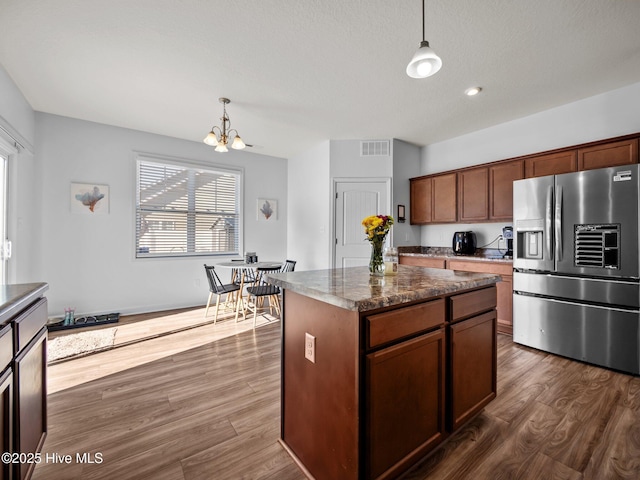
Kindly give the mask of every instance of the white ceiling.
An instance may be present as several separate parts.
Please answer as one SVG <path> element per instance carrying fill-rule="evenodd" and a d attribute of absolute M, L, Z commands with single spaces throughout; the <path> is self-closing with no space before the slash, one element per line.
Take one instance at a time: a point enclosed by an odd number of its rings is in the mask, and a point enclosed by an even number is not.
<path fill-rule="evenodd" d="M 422 38 L 421 0 L 110 0 L 0 0 L 0 61 L 35 110 L 186 139 L 200 142 L 223 113 L 218 97 L 229 97 L 228 114 L 245 141 L 259 146 L 254 152 L 288 158 L 326 139 L 367 139 L 396 138 L 420 145 L 437 142 L 640 81 L 640 0 L 427 0 L 426 38 L 444 62 L 441 71 L 428 79 L 409 79 L 404 70 Z M 475 98 L 464 97 L 463 91 L 474 84 L 484 88 Z"/>

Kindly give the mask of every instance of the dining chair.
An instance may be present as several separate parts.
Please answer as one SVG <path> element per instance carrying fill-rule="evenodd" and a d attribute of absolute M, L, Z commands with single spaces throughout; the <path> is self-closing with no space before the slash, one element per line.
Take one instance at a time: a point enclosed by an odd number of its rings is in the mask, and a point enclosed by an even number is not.
<path fill-rule="evenodd" d="M 281 311 L 279 298 L 280 288 L 270 284 L 266 281 L 265 276 L 269 273 L 281 272 L 281 267 L 277 266 L 275 267 L 257 267 L 256 272 L 257 278 L 255 284 L 246 288 L 249 296 L 247 308 L 253 312 L 253 326 L 255 329 L 257 318 L 257 313 L 259 308 L 264 308 L 264 299 L 267 298 L 269 302 L 269 312 L 271 315 L 274 308 L 279 316 Z"/>
<path fill-rule="evenodd" d="M 293 272 L 295 268 L 295 266 L 297 262 L 292 260 L 287 259 L 283 265 L 280 271 L 283 272 Z"/>
<path fill-rule="evenodd" d="M 214 325 L 217 321 L 220 304 L 220 297 L 226 294 L 226 296 L 223 308 L 227 310 L 231 308 L 235 308 L 235 320 L 238 321 L 239 307 L 241 301 L 240 286 L 234 283 L 228 284 L 223 284 L 215 271 L 215 267 L 204 264 L 204 266 L 209 286 L 210 291 L 204 316 L 206 317 L 214 294 L 216 295 L 216 304 L 214 320 Z M 243 319 L 245 319 L 245 313 L 243 309 Z"/>

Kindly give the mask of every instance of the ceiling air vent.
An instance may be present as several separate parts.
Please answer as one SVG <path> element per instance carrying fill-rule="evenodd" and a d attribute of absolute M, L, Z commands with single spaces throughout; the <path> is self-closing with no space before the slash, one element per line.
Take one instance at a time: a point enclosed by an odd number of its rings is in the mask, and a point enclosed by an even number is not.
<path fill-rule="evenodd" d="M 361 157 L 380 156 L 389 156 L 389 140 L 383 141 L 361 141 Z"/>

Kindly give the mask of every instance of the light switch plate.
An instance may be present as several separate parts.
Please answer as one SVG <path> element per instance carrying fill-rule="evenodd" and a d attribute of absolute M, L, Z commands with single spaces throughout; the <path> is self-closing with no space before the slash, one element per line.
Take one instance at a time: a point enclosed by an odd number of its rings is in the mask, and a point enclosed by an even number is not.
<path fill-rule="evenodd" d="M 311 362 L 315 364 L 315 336 L 305 332 L 305 358 Z"/>

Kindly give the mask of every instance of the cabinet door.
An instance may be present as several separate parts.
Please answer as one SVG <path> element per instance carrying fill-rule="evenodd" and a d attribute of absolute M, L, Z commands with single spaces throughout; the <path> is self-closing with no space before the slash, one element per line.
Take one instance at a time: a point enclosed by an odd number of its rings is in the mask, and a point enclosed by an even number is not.
<path fill-rule="evenodd" d="M 410 224 L 423 224 L 431 222 L 432 216 L 432 180 L 429 176 L 425 178 L 410 179 Z"/>
<path fill-rule="evenodd" d="M 458 217 L 460 221 L 483 221 L 488 219 L 488 168 L 483 167 L 464 171 L 458 173 Z"/>
<path fill-rule="evenodd" d="M 525 160 L 525 177 L 528 178 L 567 173 L 577 171 L 577 150 L 572 150 L 563 152 L 540 155 Z"/>
<path fill-rule="evenodd" d="M 497 327 L 498 333 L 513 335 L 512 307 L 513 303 L 513 277 L 510 275 L 503 275 L 500 282 L 496 283 L 497 295 Z"/>
<path fill-rule="evenodd" d="M 432 176 L 432 223 L 442 223 L 455 222 L 457 219 L 457 177 L 456 173 Z"/>
<path fill-rule="evenodd" d="M 449 359 L 451 382 L 450 403 L 451 407 L 448 413 L 448 425 L 451 431 L 455 430 L 481 411 L 496 395 L 497 353 L 496 326 L 496 312 L 494 310 L 451 325 L 449 339 Z"/>
<path fill-rule="evenodd" d="M 523 179 L 524 177 L 524 161 L 518 160 L 496 165 L 489 167 L 489 190 L 490 194 L 489 205 L 489 214 L 490 220 L 498 220 L 511 221 L 513 216 L 513 181 Z"/>
<path fill-rule="evenodd" d="M 578 170 L 585 170 L 638 163 L 638 138 L 634 139 L 608 143 L 586 148 L 582 148 L 578 150 Z"/>
<path fill-rule="evenodd" d="M 15 405 L 14 446 L 16 451 L 23 453 L 34 453 L 40 451 L 46 434 L 47 419 L 46 414 L 46 346 L 47 330 L 45 326 L 34 338 L 17 356 L 14 365 Z M 18 478 L 24 479 L 30 476 L 35 465 L 25 463 L 20 466 Z"/>
<path fill-rule="evenodd" d="M 367 355 L 366 360 L 366 448 L 367 478 L 377 478 L 386 473 L 390 477 L 402 470 L 404 463 L 423 456 L 443 439 L 444 431 L 444 388 L 445 361 L 444 328 L 435 331 Z"/>
<path fill-rule="evenodd" d="M 0 452 L 12 452 L 13 414 L 13 404 L 12 371 L 9 367 L 5 372 L 0 374 Z M 12 479 L 12 464 L 2 462 L 0 465 L 0 480 L 8 480 Z"/>

